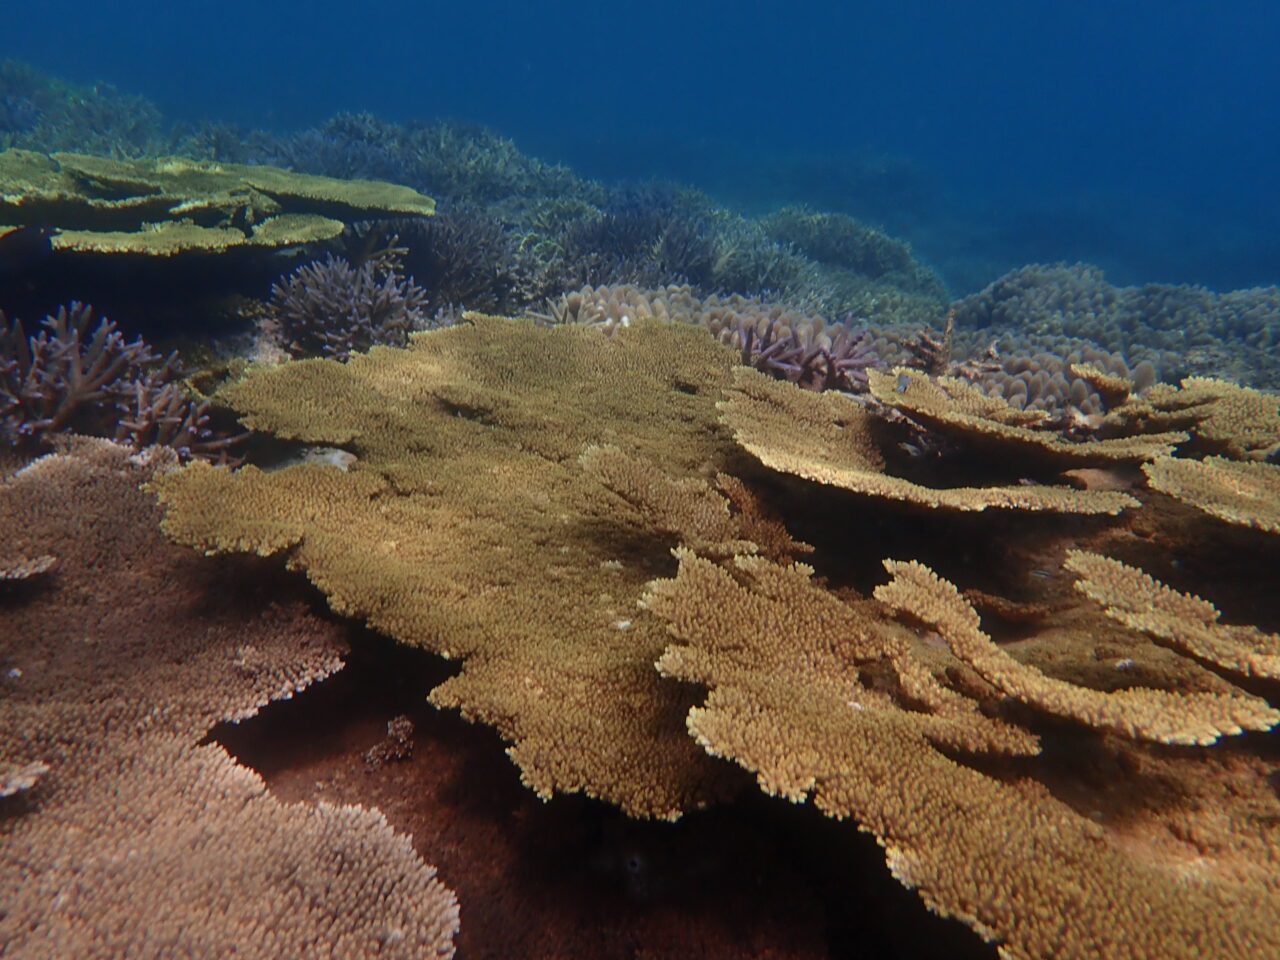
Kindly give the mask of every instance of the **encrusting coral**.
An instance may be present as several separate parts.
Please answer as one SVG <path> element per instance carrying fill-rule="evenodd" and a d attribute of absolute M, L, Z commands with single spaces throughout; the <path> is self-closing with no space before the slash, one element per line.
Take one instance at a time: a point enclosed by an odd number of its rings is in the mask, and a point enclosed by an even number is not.
<path fill-rule="evenodd" d="M 201 743 L 214 723 L 249 718 L 272 699 L 286 697 L 342 667 L 343 631 L 311 613 L 306 603 L 265 570 L 207 560 L 165 542 L 158 532 L 158 506 L 137 484 L 176 461 L 160 449 L 145 458 L 106 441 L 81 439 L 0 482 L 0 565 L 13 555 L 56 555 L 57 567 L 34 588 L 2 596 L 5 629 L 0 630 L 0 824 L 5 836 L 0 848 L 0 954 L 17 957 L 303 956 L 392 957 L 450 956 L 458 919 L 457 900 L 379 812 L 357 806 L 285 805 L 268 794 L 261 779 L 215 744 Z"/>
<path fill-rule="evenodd" d="M 461 673 L 432 691 L 431 701 L 498 728 L 525 781 L 539 793 L 581 791 L 611 801 L 632 814 L 670 817 L 725 793 L 724 771 L 709 762 L 683 733 L 688 693 L 661 681 L 651 667 L 664 642 L 661 627 L 634 611 L 642 586 L 665 566 L 673 537 L 612 493 L 578 462 L 587 446 L 608 444 L 681 478 L 721 469 L 734 447 L 716 420 L 715 404 L 735 356 L 697 328 L 648 322 L 607 335 L 576 324 L 542 329 L 527 322 L 470 316 L 461 326 L 411 336 L 407 350 L 377 348 L 344 364 L 312 359 L 254 371 L 219 395 L 254 428 L 287 439 L 344 446 L 358 457 L 346 472 L 312 464 L 277 471 L 198 469 L 168 474 L 154 482 L 167 511 L 163 529 L 175 540 L 206 551 L 284 552 L 291 567 L 304 570 L 338 612 L 360 618 L 398 640 L 464 660 Z"/>

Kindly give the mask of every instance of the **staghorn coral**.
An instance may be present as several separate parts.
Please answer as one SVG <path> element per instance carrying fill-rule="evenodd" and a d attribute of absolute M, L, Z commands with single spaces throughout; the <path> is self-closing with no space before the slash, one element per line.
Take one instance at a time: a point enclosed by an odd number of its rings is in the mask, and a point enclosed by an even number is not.
<path fill-rule="evenodd" d="M 144 460 L 107 441 L 81 440 L 67 453 L 46 456 L 0 484 L 0 524 L 6 532 L 4 551 L 57 555 L 58 568 L 39 590 L 4 599 L 6 629 L 0 632 L 0 768 L 4 792 L 16 793 L 0 811 L 6 842 L 0 846 L 0 949 L 6 956 L 147 957 L 210 955 L 450 956 L 458 916 L 455 898 L 377 811 L 351 806 L 282 804 L 267 793 L 259 776 L 235 763 L 219 745 L 201 743 L 215 722 L 248 718 L 272 699 L 285 697 L 342 667 L 343 631 L 310 613 L 306 601 L 263 570 L 203 559 L 165 542 L 158 532 L 158 506 L 137 484 L 174 463 L 172 455 Z"/>
<path fill-rule="evenodd" d="M 670 817 L 725 793 L 725 772 L 710 765 L 683 733 L 687 693 L 660 682 L 651 665 L 664 642 L 658 625 L 636 619 L 633 605 L 644 584 L 665 563 L 671 534 L 612 494 L 577 463 L 587 446 L 609 444 L 685 478 L 718 468 L 732 452 L 732 442 L 716 424 L 714 405 L 734 356 L 699 329 L 649 322 L 606 335 L 572 324 L 543 329 L 526 322 L 471 316 L 464 325 L 412 336 L 407 350 L 376 349 L 347 362 L 303 361 L 251 372 L 222 395 L 247 424 L 282 438 L 345 446 L 358 457 L 346 472 L 313 464 L 276 471 L 196 469 L 162 476 L 154 484 L 167 508 L 163 529 L 176 541 L 207 551 L 287 552 L 289 566 L 304 570 L 340 614 L 356 616 L 400 641 L 464 660 L 460 673 L 431 692 L 431 701 L 497 727 L 526 783 L 540 795 L 578 791 L 609 800 L 633 815 Z"/>
<path fill-rule="evenodd" d="M 516 312 L 526 303 L 530 289 L 539 282 L 531 276 L 528 261 L 517 249 L 515 238 L 498 218 L 475 204 L 454 203 L 444 207 L 431 218 L 403 218 L 364 225 L 364 231 L 395 236 L 403 249 L 403 271 L 423 286 L 431 312 L 472 310 L 485 313 Z"/>
<path fill-rule="evenodd" d="M 889 473 L 875 431 L 878 418 L 856 402 L 834 393 L 816 395 L 767 378 L 755 371 L 739 368 L 734 371 L 733 384 L 721 406 L 723 418 L 743 447 L 771 469 L 863 494 L 948 510 L 975 511 L 997 508 L 1070 513 L 1116 513 L 1138 503 L 1126 494 L 1108 491 L 1080 491 L 1058 486 L 1024 485 L 932 488 Z"/>
<path fill-rule="evenodd" d="M 738 557 L 722 566 L 684 551 L 676 578 L 653 583 L 643 603 L 670 625 L 674 639 L 658 662 L 663 674 L 708 688 L 705 703 L 689 712 L 689 730 L 711 754 L 732 759 L 756 774 L 762 790 L 799 802 L 812 794 L 816 807 L 835 819 L 851 818 L 881 843 L 890 871 L 936 912 L 960 919 L 1015 960 L 1136 960 L 1143 958 L 1243 957 L 1280 950 L 1274 918 L 1280 905 L 1273 827 L 1259 828 L 1257 818 L 1275 816 L 1280 804 L 1266 782 L 1268 766 L 1222 745 L 1169 754 L 1161 747 L 1075 731 L 1065 748 L 1071 755 L 1118 752 L 1123 769 L 1148 771 L 1147 784 L 1161 784 L 1160 802 L 1148 804 L 1100 784 L 1073 782 L 1064 790 L 1054 765 L 1063 763 L 1062 747 L 1040 756 L 1037 737 L 997 719 L 1007 714 L 989 688 L 956 685 L 955 664 L 930 667 L 931 649 L 903 634 L 867 601 L 826 592 L 803 566 L 782 567 L 758 557 Z M 906 601 L 929 620 L 936 593 Z M 1160 839 L 1172 833 L 1190 838 L 1188 851 Z M 1094 619 L 1073 623 L 1073 633 L 1099 629 Z"/>
<path fill-rule="evenodd" d="M 0 150 L 15 147 L 45 151 L 71 150 L 105 156 L 126 157 L 175 152 L 175 138 L 156 106 L 141 97 L 125 94 L 106 84 L 74 85 L 48 76 L 22 62 L 8 59 L 0 61 Z"/>
<path fill-rule="evenodd" d="M 533 316 L 555 323 L 579 323 L 599 327 L 607 333 L 645 317 L 706 326 L 719 340 L 739 350 L 742 363 L 812 390 L 836 389 L 859 393 L 866 388 L 866 369 L 880 362 L 871 332 L 856 325 L 850 317 L 830 323 L 818 315 L 779 304 L 739 296 L 698 298 L 689 285 L 670 285 L 661 289 L 644 289 L 631 284 L 594 286 L 588 285 L 547 304 L 547 312 Z"/>
<path fill-rule="evenodd" d="M 754 318 L 735 318 L 734 340 L 741 343 L 741 360 L 743 365 L 753 367 L 777 379 L 783 379 L 810 390 L 841 390 L 847 392 L 863 392 L 867 387 L 867 369 L 878 364 L 879 360 L 869 331 L 854 327 L 851 321 L 828 325 L 817 343 L 808 345 L 795 331 L 785 338 L 775 334 L 775 322 L 771 320 L 759 333 Z"/>
<path fill-rule="evenodd" d="M 302 266 L 273 285 L 264 318 L 264 332 L 294 357 L 325 356 L 344 361 L 354 352 L 363 351 L 375 345 L 404 346 L 411 331 L 427 328 L 426 291 L 400 273 L 398 257 L 388 254 L 369 258 L 357 266 L 335 255 Z"/>
<path fill-rule="evenodd" d="M 209 403 L 191 398 L 176 381 L 175 356 L 161 360 L 140 337 L 128 343 L 113 323 L 104 317 L 95 324 L 91 306 L 73 303 L 44 319 L 41 332 L 28 337 L 19 319 L 8 321 L 0 311 L 0 440 L 17 445 L 46 443 L 57 435 L 70 432 L 110 436 L 137 449 L 156 444 L 171 447 L 183 457 L 222 459 L 241 438 L 217 433 L 210 424 Z"/>

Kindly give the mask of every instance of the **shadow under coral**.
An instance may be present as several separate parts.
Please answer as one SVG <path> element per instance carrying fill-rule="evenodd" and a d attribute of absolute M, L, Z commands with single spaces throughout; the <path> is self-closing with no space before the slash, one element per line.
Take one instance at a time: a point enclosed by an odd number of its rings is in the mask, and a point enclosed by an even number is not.
<path fill-rule="evenodd" d="M 448 677 L 451 665 L 366 632 L 356 638 L 347 668 L 288 701 L 275 702 L 249 721 L 216 727 L 212 736 L 241 762 L 257 770 L 280 799 L 362 804 L 379 808 L 395 828 L 411 834 L 418 850 L 460 896 L 463 921 L 457 943 L 460 957 L 731 957 L 990 958 L 995 953 L 959 924 L 934 917 L 889 875 L 874 842 L 803 807 L 765 797 L 750 789 L 733 805 L 689 815 L 676 824 L 632 820 L 607 805 L 575 795 L 543 803 L 522 785 L 495 732 L 429 706 L 423 692 Z M 387 723 L 406 716 L 413 724 L 408 757 L 369 761 L 369 750 L 388 743 Z"/>

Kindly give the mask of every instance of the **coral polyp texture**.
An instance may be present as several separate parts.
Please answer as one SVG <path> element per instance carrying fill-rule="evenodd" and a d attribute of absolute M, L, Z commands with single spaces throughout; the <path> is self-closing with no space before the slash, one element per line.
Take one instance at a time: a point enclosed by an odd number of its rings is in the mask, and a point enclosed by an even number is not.
<path fill-rule="evenodd" d="M 980 486 L 930 486 L 888 472 L 876 431 L 880 422 L 857 402 L 837 394 L 812 394 L 744 368 L 734 370 L 734 384 L 722 406 L 725 421 L 742 446 L 770 468 L 861 494 L 949 510 L 978 511 L 994 508 L 1088 514 L 1114 514 L 1138 502 L 1122 492 L 1077 490 L 1068 486 L 1012 483 Z"/>
<path fill-rule="evenodd" d="M 253 369 L 219 393 L 249 427 L 286 440 L 343 447 L 349 464 L 230 471 L 198 463 L 155 479 L 169 537 L 207 553 L 259 553 L 306 572 L 333 608 L 403 642 L 462 660 L 461 672 L 430 690 L 429 700 L 498 730 L 526 785 L 542 796 L 583 791 L 637 816 L 670 817 L 732 796 L 744 786 L 722 757 L 753 773 L 764 790 L 856 822 L 884 845 L 890 870 L 937 912 L 961 919 L 1016 959 L 1190 957 L 1206 943 L 1223 956 L 1276 950 L 1276 842 L 1280 808 L 1263 739 L 1277 722 L 1275 637 L 1260 626 L 1222 624 L 1211 602 L 1148 577 L 1130 557 L 1164 565 L 1174 517 L 1196 516 L 1154 489 L 1157 466 L 1167 461 L 1268 467 L 1276 412 L 1265 394 L 1203 379 L 1149 387 L 1085 362 L 1072 367 L 1106 407 L 1085 435 L 1065 435 L 1047 415 L 986 394 L 964 378 L 868 369 L 865 394 L 811 390 L 739 364 L 744 355 L 696 319 L 700 299 L 680 288 L 650 294 L 633 289 L 565 300 L 561 324 L 467 315 L 458 327 L 410 335 L 407 347 Z M 921 546 L 946 566 L 910 556 L 885 560 L 890 580 L 854 589 L 869 554 L 894 541 Z M 879 531 L 865 540 L 812 527 L 812 515 Z M 787 527 L 796 518 L 819 535 L 803 544 Z"/>
<path fill-rule="evenodd" d="M 270 795 L 259 776 L 204 739 L 216 722 L 245 720 L 272 700 L 289 696 L 342 667 L 344 631 L 318 617 L 275 576 L 275 590 L 262 590 L 264 571 L 207 560 L 167 543 L 158 533 L 158 505 L 138 484 L 176 461 L 161 450 L 144 459 L 104 440 L 80 440 L 66 453 L 48 455 L 0 483 L 0 565 L 11 567 L 13 557 L 55 557 L 57 571 L 21 593 L 0 594 L 6 628 L 0 632 L 0 796 L 4 843 L 0 845 L 0 954 L 16 957 L 304 956 L 450 956 L 458 919 L 457 901 L 403 835 L 395 833 L 378 811 L 357 806 L 284 804 Z"/>
<path fill-rule="evenodd" d="M 206 551 L 280 552 L 327 594 L 332 607 L 402 641 L 463 660 L 461 673 L 433 690 L 431 700 L 498 728 L 527 783 L 540 794 L 583 790 L 637 815 L 670 817 L 724 794 L 724 771 L 709 762 L 683 732 L 688 693 L 661 681 L 651 667 L 664 642 L 660 625 L 636 616 L 635 604 L 645 582 L 665 567 L 672 536 L 621 501 L 578 463 L 591 445 L 610 444 L 683 478 L 722 468 L 734 445 L 716 421 L 715 402 L 728 377 L 734 354 L 694 327 L 649 323 L 605 334 L 574 324 L 545 329 L 526 322 L 471 316 L 462 326 L 412 336 L 407 350 L 377 348 L 346 363 L 310 359 L 252 372 L 221 395 L 254 429 L 305 442 L 341 445 L 357 456 L 348 471 L 305 464 L 266 474 L 256 469 L 184 471 L 160 477 L 155 485 L 168 510 L 163 527 L 172 538 Z"/>
<path fill-rule="evenodd" d="M 1001 706 L 1000 690 L 964 679 L 958 661 L 937 663 L 938 650 L 886 621 L 884 612 L 863 599 L 837 597 L 815 582 L 809 569 L 744 555 L 722 564 L 684 552 L 676 578 L 653 583 L 644 605 L 670 624 L 675 639 L 658 662 L 663 673 L 709 689 L 704 703 L 690 711 L 689 730 L 710 753 L 735 760 L 756 775 L 762 789 L 798 802 L 809 796 L 828 816 L 851 819 L 878 839 L 893 874 L 940 914 L 956 917 L 999 945 L 1001 956 L 1015 958 L 1243 957 L 1280 950 L 1274 828 L 1259 828 L 1255 818 L 1280 807 L 1266 780 L 1267 764 L 1247 751 L 1196 748 L 1178 754 L 1121 736 L 1062 729 L 1042 737 L 1019 725 L 1030 720 Z M 876 592 L 917 619 L 940 626 L 949 643 L 974 631 L 976 615 L 950 585 L 919 564 L 892 563 L 895 578 Z M 1064 749 L 1142 771 L 1146 783 L 1165 785 L 1157 802 L 1138 803 L 1078 759 L 1063 780 Z M 1206 741 L 1230 730 L 1203 729 L 1191 704 L 1197 694 L 1168 691 L 1169 704 L 1186 697 L 1186 709 L 1139 711 L 1165 725 L 1172 740 Z M 1066 708 L 1083 725 L 1120 730 L 1090 704 L 1100 695 L 1059 680 L 1061 700 L 1024 699 L 1033 710 Z M 1074 619 L 1072 635 L 1086 636 L 1102 615 L 1085 610 Z M 1026 665 L 1007 670 L 986 665 L 1006 686 Z M 1264 709 L 1256 718 L 1264 726 L 1275 720 Z"/>
<path fill-rule="evenodd" d="M 1236 379 L 1258 387 L 1280 387 L 1271 357 L 1280 336 L 1280 288 L 1272 286 L 1218 293 L 1199 286 L 1160 284 L 1120 287 L 1107 283 L 1100 269 L 1084 264 L 1034 265 L 1018 268 L 955 304 L 957 322 L 967 328 L 982 328 L 1017 337 L 1048 338 L 1086 338 L 1106 350 L 1122 352 L 1132 363 L 1151 362 L 1166 380 L 1194 374 Z"/>

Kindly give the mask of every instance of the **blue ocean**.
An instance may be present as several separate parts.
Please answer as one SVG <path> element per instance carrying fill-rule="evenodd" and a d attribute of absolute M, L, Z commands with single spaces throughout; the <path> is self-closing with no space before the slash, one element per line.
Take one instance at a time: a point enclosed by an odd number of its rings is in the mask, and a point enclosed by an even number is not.
<path fill-rule="evenodd" d="M 1255 960 L 1280 957 L 1280 504 L 1280 5 L 1179 0 L 581 3 L 98 3 L 41 0 L 0 13 L 0 958 L 676 960 Z"/>
<path fill-rule="evenodd" d="M 1084 261 L 1101 265 L 1115 283 L 1199 283 L 1218 290 L 1275 283 L 1280 272 L 1274 171 L 1280 151 L 1275 124 L 1280 75 L 1270 43 L 1280 25 L 1272 5 L 1249 1 L 1211 9 L 1195 2 L 1042 4 L 906 2 L 887 9 L 864 4 L 658 3 L 613 8 L 569 2 L 534 8 L 484 0 L 461 7 L 381 2 L 356 10 L 315 4 L 221 4 L 213 8 L 141 0 L 127 9 L 57 1 L 8 9 L 2 53 L 79 84 L 108 84 L 151 100 L 170 118 L 228 121 L 285 132 L 320 123 L 339 111 L 366 111 L 395 123 L 449 119 L 489 126 L 528 153 L 603 180 L 666 178 L 705 189 L 722 202 L 754 212 L 800 202 L 866 219 L 912 241 L 962 296 L 1022 262 Z"/>

